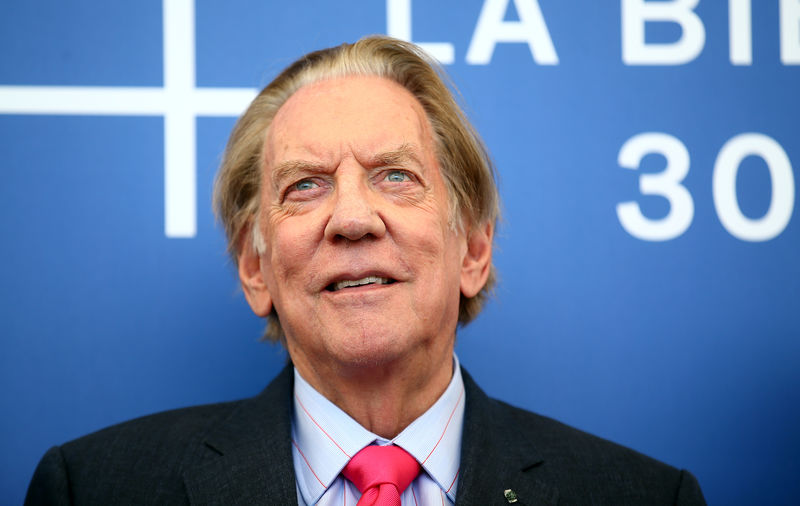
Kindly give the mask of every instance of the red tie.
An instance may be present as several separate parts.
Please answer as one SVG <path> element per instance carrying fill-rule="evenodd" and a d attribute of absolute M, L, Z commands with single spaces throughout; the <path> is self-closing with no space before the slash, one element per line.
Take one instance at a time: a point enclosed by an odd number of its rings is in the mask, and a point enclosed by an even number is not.
<path fill-rule="evenodd" d="M 417 461 L 403 449 L 395 445 L 383 446 L 370 445 L 364 448 L 352 457 L 341 473 L 356 486 L 362 494 L 357 506 L 401 506 L 400 495 L 419 474 L 421 468 Z"/>

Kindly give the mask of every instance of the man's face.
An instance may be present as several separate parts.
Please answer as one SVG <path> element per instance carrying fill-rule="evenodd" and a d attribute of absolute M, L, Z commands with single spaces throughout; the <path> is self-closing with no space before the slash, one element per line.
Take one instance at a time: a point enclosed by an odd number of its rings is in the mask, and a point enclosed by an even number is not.
<path fill-rule="evenodd" d="M 457 321 L 467 243 L 464 234 L 451 227 L 447 192 L 434 151 L 431 128 L 422 107 L 408 91 L 395 83 L 379 77 L 348 77 L 324 81 L 301 88 L 279 110 L 267 134 L 264 147 L 264 171 L 258 224 L 266 246 L 261 255 L 243 256 L 240 261 L 244 290 L 255 312 L 264 317 L 274 304 L 287 338 L 287 346 L 295 365 L 301 368 L 328 365 L 338 368 L 349 365 L 374 366 L 400 359 L 427 356 L 429 360 L 450 360 Z"/>

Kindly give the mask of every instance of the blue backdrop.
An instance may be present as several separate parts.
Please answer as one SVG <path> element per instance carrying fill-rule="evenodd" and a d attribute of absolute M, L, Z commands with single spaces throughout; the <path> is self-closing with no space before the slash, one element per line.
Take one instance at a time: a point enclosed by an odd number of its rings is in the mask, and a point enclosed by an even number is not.
<path fill-rule="evenodd" d="M 234 119 L 254 93 L 300 54 L 372 33 L 388 33 L 424 44 L 445 63 L 497 163 L 504 206 L 495 255 L 501 278 L 495 298 L 476 322 L 460 331 L 457 348 L 461 361 L 490 394 L 632 447 L 696 474 L 710 504 L 791 504 L 800 494 L 800 310 L 800 232 L 795 195 L 800 149 L 796 119 L 800 116 L 800 0 L 712 0 L 622 1 L 537 0 L 355 1 L 175 0 L 130 2 L 44 0 L 0 3 L 0 238 L 0 309 L 2 334 L 0 353 L 0 503 L 19 504 L 37 461 L 48 447 L 122 420 L 164 409 L 249 396 L 263 388 L 286 359 L 280 348 L 258 342 L 263 323 L 249 312 L 208 205 L 213 177 Z"/>

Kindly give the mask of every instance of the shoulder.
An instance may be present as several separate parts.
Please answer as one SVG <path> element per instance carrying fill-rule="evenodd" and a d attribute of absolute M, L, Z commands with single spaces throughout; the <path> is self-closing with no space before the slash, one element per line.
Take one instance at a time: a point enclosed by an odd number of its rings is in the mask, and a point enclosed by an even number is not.
<path fill-rule="evenodd" d="M 61 450 L 67 460 L 80 458 L 81 462 L 93 461 L 122 460 L 133 458 L 140 460 L 144 457 L 153 457 L 157 454 L 164 455 L 160 460 L 164 464 L 172 460 L 179 460 L 183 454 L 180 449 L 191 447 L 200 442 L 209 431 L 227 418 L 247 400 L 243 400 L 176 409 L 141 417 L 111 426 L 62 445 Z"/>
<path fill-rule="evenodd" d="M 41 460 L 30 484 L 26 504 L 67 504 L 72 502 L 88 504 L 100 504 L 109 497 L 115 497 L 125 503 L 171 504 L 185 502 L 185 495 L 181 478 L 184 463 L 191 459 L 209 431 L 228 417 L 245 401 L 231 402 L 177 409 L 142 417 L 112 426 L 50 449 Z"/>
<path fill-rule="evenodd" d="M 259 395 L 243 400 L 184 408 L 150 415 L 113 426 L 50 449 L 41 460 L 29 486 L 26 505 L 52 504 L 187 504 L 189 492 L 207 494 L 199 497 L 216 497 L 218 503 L 234 503 L 225 493 L 235 489 L 241 495 L 255 490 L 252 477 L 264 475 L 265 463 L 279 461 L 291 462 L 290 433 L 292 370 L 288 365 Z M 222 476 L 235 460 L 237 468 L 231 470 L 230 476 Z M 293 488 L 282 496 L 291 496 Z M 285 468 L 274 466 L 280 473 Z"/>
<path fill-rule="evenodd" d="M 491 399 L 498 410 L 506 412 L 507 419 L 513 422 L 522 435 L 533 440 L 542 457 L 552 461 L 578 461 L 591 466 L 626 465 L 630 464 L 638 468 L 647 468 L 651 467 L 667 471 L 672 469 L 670 466 L 636 451 L 568 425 L 551 418 L 516 407 L 502 401 Z"/>
<path fill-rule="evenodd" d="M 495 465 L 509 466 L 508 473 L 535 484 L 544 496 L 557 497 L 559 502 L 569 504 L 705 504 L 697 481 L 691 474 L 631 449 L 567 425 L 551 418 L 534 413 L 486 396 L 470 378 L 467 401 L 468 405 L 465 426 L 473 435 L 465 434 L 465 444 L 474 444 L 483 447 L 482 453 L 498 460 Z M 462 458 L 470 454 L 469 449 L 463 449 Z"/>
<path fill-rule="evenodd" d="M 502 409 L 506 409 L 534 442 L 543 459 L 543 470 L 549 467 L 553 480 L 558 480 L 561 495 L 575 498 L 591 497 L 596 504 L 639 504 L 646 503 L 691 504 L 705 504 L 699 485 L 695 477 L 687 471 L 679 469 L 634 450 L 567 425 L 556 420 L 496 401 Z"/>
<path fill-rule="evenodd" d="M 606 474 L 611 470 L 634 470 L 638 473 L 649 473 L 665 475 L 677 474 L 677 470 L 673 467 L 634 450 L 568 425 L 554 419 L 525 410 L 493 399 L 498 410 L 505 411 L 520 432 L 520 435 L 533 441 L 543 460 L 561 466 L 566 466 L 573 470 L 579 468 L 590 473 L 602 472 Z"/>

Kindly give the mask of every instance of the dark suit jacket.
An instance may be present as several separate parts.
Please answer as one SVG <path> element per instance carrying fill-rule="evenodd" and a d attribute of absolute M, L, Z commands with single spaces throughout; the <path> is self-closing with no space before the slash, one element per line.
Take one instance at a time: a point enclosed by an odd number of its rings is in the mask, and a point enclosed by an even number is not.
<path fill-rule="evenodd" d="M 155 505 L 187 504 L 250 505 L 297 505 L 290 437 L 293 373 L 288 366 L 259 396 L 241 401 L 182 409 L 153 415 L 114 426 L 49 450 L 37 468 L 29 488 L 25 505 L 109 505 L 118 504 Z M 458 505 L 509 504 L 504 491 L 513 490 L 520 505 L 545 504 L 610 504 L 617 505 L 682 504 L 705 504 L 695 477 L 628 449 L 587 434 L 549 419 L 488 398 L 465 371 L 466 402 L 460 473 L 456 501 Z"/>

